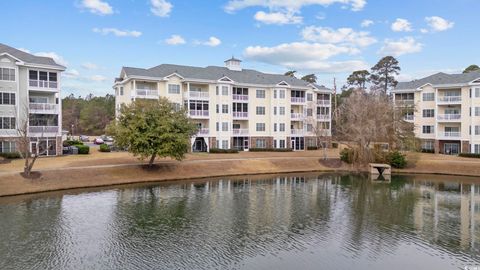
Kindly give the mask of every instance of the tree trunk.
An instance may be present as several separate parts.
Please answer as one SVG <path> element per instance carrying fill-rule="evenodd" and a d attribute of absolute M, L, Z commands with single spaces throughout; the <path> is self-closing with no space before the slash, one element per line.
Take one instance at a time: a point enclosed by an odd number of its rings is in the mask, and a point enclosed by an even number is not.
<path fill-rule="evenodd" d="M 149 162 L 149 166 L 152 167 L 156 156 L 156 153 L 154 153 L 151 157 Z"/>

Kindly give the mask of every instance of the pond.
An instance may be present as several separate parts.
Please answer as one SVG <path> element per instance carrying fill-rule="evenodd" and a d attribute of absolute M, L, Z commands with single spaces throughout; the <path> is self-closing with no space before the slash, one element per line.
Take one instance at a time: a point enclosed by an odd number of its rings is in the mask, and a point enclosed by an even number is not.
<path fill-rule="evenodd" d="M 0 199 L 0 269 L 403 269 L 474 269 L 480 265 L 480 179 L 436 176 L 393 176 L 391 181 L 374 181 L 365 175 L 316 174 L 256 176 L 114 187 L 110 189 L 95 189 Z"/>

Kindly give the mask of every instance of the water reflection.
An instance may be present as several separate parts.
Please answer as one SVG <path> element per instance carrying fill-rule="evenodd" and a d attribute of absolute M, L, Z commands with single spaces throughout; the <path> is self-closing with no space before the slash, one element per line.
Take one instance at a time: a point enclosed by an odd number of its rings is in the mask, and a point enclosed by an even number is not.
<path fill-rule="evenodd" d="M 467 265 L 480 265 L 480 187 L 471 178 L 451 179 L 438 176 L 394 176 L 388 181 L 376 181 L 362 175 L 308 175 L 261 176 L 155 185 L 130 186 L 109 190 L 90 191 L 76 194 L 50 194 L 45 196 L 0 200 L 0 269 L 278 269 L 386 269 L 424 268 L 439 269 L 462 268 Z"/>

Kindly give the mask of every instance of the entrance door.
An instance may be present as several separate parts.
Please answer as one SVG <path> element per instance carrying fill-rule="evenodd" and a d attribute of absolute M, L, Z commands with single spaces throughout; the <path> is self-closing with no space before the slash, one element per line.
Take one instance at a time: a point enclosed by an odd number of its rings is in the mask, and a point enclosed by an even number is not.
<path fill-rule="evenodd" d="M 459 143 L 445 143 L 444 146 L 444 153 L 448 155 L 458 155 L 460 152 L 460 147 Z"/>
<path fill-rule="evenodd" d="M 200 138 L 196 138 L 193 145 L 193 152 L 205 152 L 207 151 L 207 147 L 205 141 L 203 137 L 198 137 Z"/>
<path fill-rule="evenodd" d="M 297 150 L 297 146 L 296 141 L 295 139 L 291 139 L 291 147 L 295 152 Z"/>

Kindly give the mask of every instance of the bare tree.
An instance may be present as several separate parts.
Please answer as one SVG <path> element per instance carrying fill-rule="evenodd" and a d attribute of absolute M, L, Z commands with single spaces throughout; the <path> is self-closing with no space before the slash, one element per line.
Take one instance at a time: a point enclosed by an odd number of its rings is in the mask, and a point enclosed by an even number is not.
<path fill-rule="evenodd" d="M 326 160 L 327 158 L 327 143 L 330 138 L 331 134 L 329 127 L 329 122 L 323 121 L 317 121 L 320 120 L 313 116 L 314 112 L 315 114 L 317 105 L 313 102 L 309 102 L 307 105 L 307 110 L 312 110 L 312 116 L 307 115 L 306 120 L 307 125 L 310 125 L 312 130 L 311 131 L 315 137 L 316 146 L 320 149 L 320 147 L 323 151 L 323 159 Z"/>

